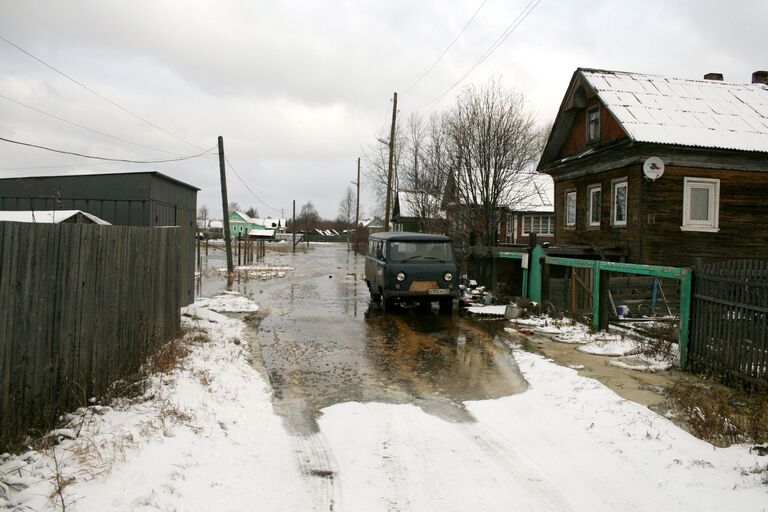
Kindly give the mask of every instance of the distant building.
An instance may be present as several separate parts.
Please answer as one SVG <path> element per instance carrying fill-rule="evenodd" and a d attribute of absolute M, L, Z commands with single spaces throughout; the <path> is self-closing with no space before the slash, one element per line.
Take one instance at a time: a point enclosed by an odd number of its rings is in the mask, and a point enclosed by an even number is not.
<path fill-rule="evenodd" d="M 423 191 L 400 189 L 395 196 L 392 215 L 393 231 L 403 231 L 429 233 L 438 233 L 442 234 L 446 232 L 445 213 L 441 207 L 441 200 L 435 195 Z"/>
<path fill-rule="evenodd" d="M 245 237 L 250 232 L 254 230 L 261 230 L 265 229 L 265 226 L 257 222 L 257 220 L 247 215 L 246 213 L 238 211 L 231 211 L 229 217 L 230 235 L 234 237 Z"/>
<path fill-rule="evenodd" d="M 768 71 L 754 72 L 751 84 L 726 83 L 719 74 L 709 74 L 702 80 L 580 68 L 574 72 L 537 169 L 552 176 L 555 182 L 556 238 L 557 246 L 590 246 L 600 251 L 621 246 L 628 262 L 684 266 L 700 261 L 754 257 L 768 252 L 768 210 L 765 206 L 768 183 Z"/>
<path fill-rule="evenodd" d="M 543 174 L 533 173 L 531 180 L 516 188 L 511 197 L 516 198 L 514 206 L 506 208 L 498 239 L 500 243 L 511 244 L 529 244 L 530 234 L 535 232 L 537 243 L 554 242 L 555 228 L 554 199 L 554 182 L 550 176 Z"/>
<path fill-rule="evenodd" d="M 188 249 L 185 256 L 179 263 L 179 272 L 186 277 L 182 281 L 182 304 L 188 304 L 194 301 L 194 276 L 195 266 L 194 249 L 196 225 L 196 204 L 198 188 L 182 182 L 161 173 L 152 172 L 65 175 L 0 179 L 0 211 L 46 211 L 79 210 L 93 215 L 115 225 L 143 226 L 148 227 L 177 226 L 181 229 L 183 244 Z"/>

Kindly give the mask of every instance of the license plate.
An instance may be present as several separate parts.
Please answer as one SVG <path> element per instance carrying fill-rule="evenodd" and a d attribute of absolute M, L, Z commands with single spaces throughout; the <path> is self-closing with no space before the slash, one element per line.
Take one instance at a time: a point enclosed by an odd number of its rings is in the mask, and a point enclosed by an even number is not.
<path fill-rule="evenodd" d="M 450 291 L 449 289 L 438 288 L 434 289 L 431 289 L 427 292 L 431 295 L 447 295 L 451 292 Z"/>

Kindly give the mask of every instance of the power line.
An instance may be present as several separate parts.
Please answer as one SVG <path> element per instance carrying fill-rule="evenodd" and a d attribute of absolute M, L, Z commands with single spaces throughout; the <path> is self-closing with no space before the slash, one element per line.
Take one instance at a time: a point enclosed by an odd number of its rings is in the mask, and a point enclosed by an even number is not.
<path fill-rule="evenodd" d="M 229 161 L 225 156 L 226 163 L 233 172 L 238 179 L 243 185 L 253 196 L 255 198 L 261 203 L 268 208 L 274 211 L 281 211 L 281 209 L 273 207 L 268 204 L 257 195 L 248 185 L 242 178 Z"/>
<path fill-rule="evenodd" d="M 489 0 L 483 0 L 483 1 L 471 17 L 466 23 L 461 30 L 437 58 L 433 63 L 418 79 L 402 92 L 403 95 L 408 92 L 424 79 L 436 66 L 467 29 L 487 2 Z"/>
<path fill-rule="evenodd" d="M 419 106 L 402 110 L 417 110 L 425 107 L 437 102 L 449 93 L 467 77 L 481 64 L 490 57 L 513 32 L 514 32 L 539 4 L 542 0 L 531 0 L 521 12 L 505 29 L 500 35 L 478 59 L 469 70 L 465 73 L 441 94 L 429 101 Z"/>
<path fill-rule="evenodd" d="M 57 120 L 97 134 L 122 142 L 128 144 L 150 150 L 168 154 L 177 154 L 131 141 L 78 123 L 61 117 L 43 110 L 24 103 L 4 95 L 0 93 L 0 98 L 1 98 L 41 114 Z"/>
<path fill-rule="evenodd" d="M 204 148 L 188 141 L 164 129 L 148 120 L 136 113 L 126 108 L 114 101 L 60 70 L 49 64 L 13 42 L 0 35 L 0 39 L 45 66 L 81 87 L 126 113 L 173 138 L 198 149 L 204 149 Z"/>
<path fill-rule="evenodd" d="M 56 149 L 45 146 L 29 143 L 14 140 L 0 137 L 0 141 L 2 141 L 27 147 L 31 147 L 57 153 L 76 156 L 84 158 L 114 162 L 120 162 L 142 164 L 149 164 L 173 162 L 192 159 L 202 156 L 216 149 L 216 146 L 198 154 L 169 159 L 159 160 L 139 160 L 123 159 L 95 156 L 69 151 Z"/>

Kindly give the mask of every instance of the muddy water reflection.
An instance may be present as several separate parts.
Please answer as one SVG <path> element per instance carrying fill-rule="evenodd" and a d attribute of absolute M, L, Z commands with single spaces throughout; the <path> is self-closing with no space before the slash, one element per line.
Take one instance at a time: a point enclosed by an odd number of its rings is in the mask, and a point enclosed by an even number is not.
<path fill-rule="evenodd" d="M 347 254 L 345 245 L 318 246 L 311 253 L 292 256 L 291 263 L 297 270 L 284 279 L 249 284 L 247 292 L 271 312 L 250 334 L 257 342 L 274 391 L 274 407 L 292 431 L 302 434 L 318 431 L 316 420 L 322 408 L 347 401 L 402 403 L 412 403 L 449 421 L 471 421 L 473 417 L 463 408 L 462 401 L 496 398 L 524 391 L 526 386 L 508 349 L 497 340 L 491 322 L 478 322 L 457 316 L 424 315 L 411 311 L 385 313 L 370 304 L 367 290 L 362 280 L 363 258 Z"/>

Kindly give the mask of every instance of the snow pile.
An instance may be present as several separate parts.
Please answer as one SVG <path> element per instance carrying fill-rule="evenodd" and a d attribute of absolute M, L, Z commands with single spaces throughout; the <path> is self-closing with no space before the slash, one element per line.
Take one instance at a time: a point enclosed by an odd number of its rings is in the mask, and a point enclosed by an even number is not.
<path fill-rule="evenodd" d="M 253 301 L 249 298 L 237 292 L 223 291 L 211 298 L 200 297 L 195 300 L 195 307 L 208 309 L 212 311 L 223 313 L 225 312 L 234 313 L 253 312 L 258 311 L 259 307 L 257 303 Z"/>
<path fill-rule="evenodd" d="M 506 309 L 506 305 L 490 305 L 486 306 L 471 306 L 466 308 L 466 311 L 472 314 L 480 315 L 493 316 L 504 316 Z"/>
<path fill-rule="evenodd" d="M 589 343 L 582 345 L 577 348 L 578 351 L 591 354 L 609 356 L 621 356 L 638 353 L 640 349 L 636 341 L 616 335 L 610 335 L 607 337 L 597 338 Z"/>
<path fill-rule="evenodd" d="M 618 358 L 611 358 L 606 362 L 610 365 L 631 370 L 652 372 L 670 369 L 674 365 L 671 361 L 667 359 L 656 357 L 651 357 L 641 354 L 634 354 Z"/>
<path fill-rule="evenodd" d="M 245 324 L 194 305 L 186 309 L 185 324 L 204 331 L 211 340 L 202 342 L 198 330 L 189 355 L 181 361 L 181 366 L 168 374 L 156 374 L 150 379 L 146 393 L 137 403 L 115 408 L 92 406 L 67 416 L 67 427 L 52 434 L 61 441 L 53 449 L 0 458 L 0 509 L 27 510 L 62 510 L 61 496 L 68 511 L 145 510 L 251 510 L 255 506 L 268 510 L 311 510 L 313 506 L 312 490 L 294 460 L 295 440 L 284 429 L 280 418 L 273 414 L 269 387 L 248 361 L 248 350 L 243 341 Z"/>

